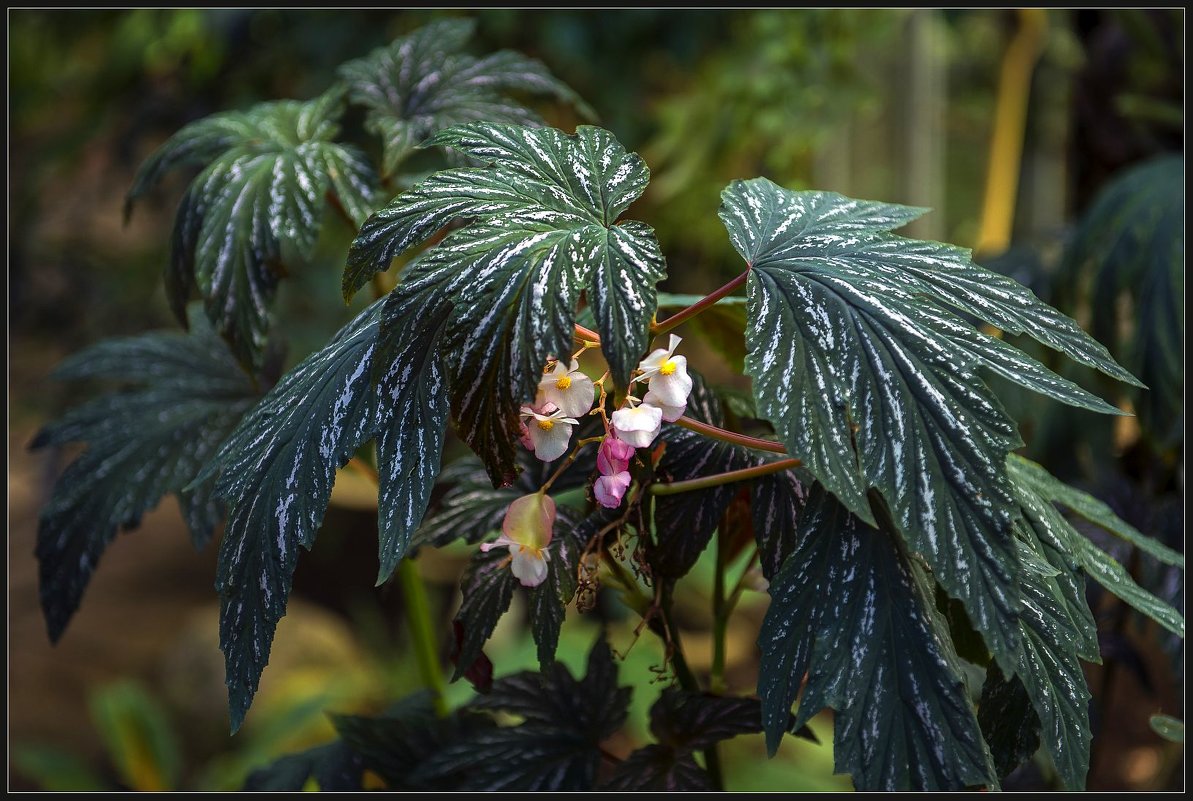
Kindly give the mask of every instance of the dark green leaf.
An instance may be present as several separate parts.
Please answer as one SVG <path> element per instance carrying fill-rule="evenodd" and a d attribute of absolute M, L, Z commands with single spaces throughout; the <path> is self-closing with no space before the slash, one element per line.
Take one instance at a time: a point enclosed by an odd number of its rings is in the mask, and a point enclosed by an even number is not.
<path fill-rule="evenodd" d="M 1090 695 L 1078 656 L 1082 639 L 1089 636 L 1091 625 L 1087 612 L 1076 619 L 1070 617 L 1070 598 L 1064 585 L 1057 581 L 1060 571 L 1050 577 L 1030 570 L 1022 573 L 1023 609 L 1020 619 L 1023 647 L 1019 654 L 1016 675 L 1023 685 L 1038 718 L 1044 744 L 1067 790 L 1083 790 L 1088 770 L 1091 736 L 1088 708 Z M 1038 539 L 1032 528 L 1024 528 L 1023 533 L 1029 547 L 1042 559 L 1051 556 L 1059 561 L 1063 558 Z"/>
<path fill-rule="evenodd" d="M 439 346 L 451 308 L 450 299 L 436 294 L 437 283 L 418 280 L 416 264 L 407 279 L 390 293 L 384 304 L 374 371 L 377 376 L 378 410 L 377 433 L 380 532 L 378 585 L 389 578 L 409 549 L 413 537 L 424 516 L 440 466 L 448 415 L 447 376 Z"/>
<path fill-rule="evenodd" d="M 366 127 L 383 140 L 383 174 L 392 175 L 403 159 L 431 134 L 448 127 L 469 122 L 510 123 L 541 126 L 542 120 L 535 112 L 508 96 L 512 93 L 543 94 L 574 105 L 589 119 L 594 114 L 572 90 L 553 76 L 540 62 L 510 51 L 502 51 L 477 59 L 462 52 L 476 25 L 472 20 L 451 19 L 431 23 L 362 58 L 343 64 L 338 72 L 348 86 L 350 100 L 367 108 Z"/>
<path fill-rule="evenodd" d="M 126 202 L 127 215 L 134 201 L 152 188 L 168 170 L 191 164 L 205 165 L 185 193 L 176 218 L 167 287 L 173 307 L 184 323 L 183 308 L 192 289 L 197 287 L 213 324 L 243 363 L 259 366 L 270 323 L 269 307 L 286 260 L 308 256 L 321 228 L 325 194 L 330 193 L 358 226 L 372 209 L 375 176 L 365 157 L 355 149 L 332 142 L 344 104 L 342 93 L 330 92 L 310 102 L 280 101 L 260 104 L 247 111 L 221 113 L 190 124 L 178 132 L 147 160 L 137 175 Z"/>
<path fill-rule="evenodd" d="M 607 131 L 582 125 L 573 137 L 555 130 L 474 124 L 439 132 L 429 144 L 449 146 L 489 166 L 446 170 L 435 174 L 370 218 L 353 244 L 343 283 L 349 296 L 378 271 L 387 269 L 393 258 L 457 218 L 470 218 L 474 222 L 450 235 L 420 258 L 415 276 L 402 278 L 432 285 L 440 303 L 454 303 L 441 343 L 446 355 L 453 417 L 463 439 L 483 458 L 496 485 L 514 481 L 520 405 L 533 399 L 547 357 L 571 353 L 576 301 L 586 289 L 617 381 L 623 385 L 648 344 L 648 326 L 655 309 L 654 284 L 664 276 L 663 260 L 651 230 L 638 222 L 614 223 L 646 186 L 649 173 L 638 155 L 627 153 Z"/>
<path fill-rule="evenodd" d="M 1058 480 L 1038 464 L 1018 456 L 1012 456 L 1010 466 L 1013 474 L 1040 496 L 1050 501 L 1061 504 L 1079 516 L 1133 545 L 1163 563 L 1184 569 L 1184 556 L 1153 537 L 1145 535 L 1119 517 L 1103 502 Z"/>
<path fill-rule="evenodd" d="M 485 715 L 459 710 L 445 718 L 438 718 L 424 693 L 403 700 L 389 715 L 375 718 L 344 715 L 331 717 L 341 737 L 360 758 L 364 766 L 381 777 L 391 790 L 419 790 L 440 791 L 457 789 L 461 776 L 432 777 L 418 774 L 419 770 L 429 759 L 454 743 L 482 735 L 497 728 L 491 718 Z"/>
<path fill-rule="evenodd" d="M 1008 459 L 1007 466 L 1015 482 L 1020 501 L 1028 511 L 1040 540 L 1080 566 L 1090 577 L 1135 609 L 1183 639 L 1184 617 L 1169 604 L 1139 586 L 1124 567 L 1069 524 L 1051 505 L 1052 500 L 1072 507 L 1075 511 L 1140 546 L 1163 555 L 1166 550 L 1158 542 L 1151 547 L 1142 545 L 1147 539 L 1132 529 L 1093 499 L 1058 481 L 1037 464 L 1016 455 Z"/>
<path fill-rule="evenodd" d="M 715 789 L 706 771 L 697 764 L 690 752 L 678 752 L 671 747 L 659 745 L 648 745 L 631 753 L 614 771 L 608 780 L 600 789 L 615 792 L 649 791 L 656 792 L 668 792 L 687 791 L 710 792 Z"/>
<path fill-rule="evenodd" d="M 664 690 L 652 708 L 650 718 L 651 732 L 660 743 L 676 749 L 693 751 L 705 749 L 738 735 L 762 732 L 762 717 L 761 702 L 757 699 L 721 696 L 685 691 L 672 687 Z"/>
<path fill-rule="evenodd" d="M 1066 256 L 1063 283 L 1076 287 L 1091 285 L 1092 330 L 1150 388 L 1137 394 L 1136 403 L 1141 426 L 1165 445 L 1178 444 L 1183 438 L 1184 252 L 1184 163 L 1181 155 L 1164 155 L 1132 168 L 1106 186 L 1081 221 Z M 1132 300 L 1135 321 L 1126 324 L 1121 320 L 1123 296 Z"/>
<path fill-rule="evenodd" d="M 1149 723 L 1152 729 L 1159 735 L 1165 739 L 1177 743 L 1183 743 L 1183 722 L 1167 715 L 1159 714 L 1150 716 Z"/>
<path fill-rule="evenodd" d="M 793 471 L 785 471 L 781 473 L 768 475 L 755 480 L 752 491 L 751 508 L 753 528 L 759 551 L 759 562 L 764 576 L 768 581 L 772 579 L 795 548 L 798 516 L 807 495 L 807 490 Z"/>
<path fill-rule="evenodd" d="M 588 655 L 586 676 L 578 682 L 562 663 L 555 663 L 540 673 L 525 671 L 496 680 L 489 693 L 474 700 L 470 706 L 474 709 L 498 710 L 521 716 L 527 721 L 561 729 L 574 729 L 595 745 L 615 733 L 624 722 L 632 688 L 617 686 L 617 668 L 607 643 L 601 636 Z"/>
<path fill-rule="evenodd" d="M 479 542 L 492 532 L 499 529 L 509 504 L 522 495 L 537 492 L 562 464 L 567 457 L 548 463 L 538 460 L 529 450 L 519 453 L 518 463 L 522 472 L 511 487 L 493 488 L 483 465 L 475 458 L 464 458 L 445 468 L 439 478 L 439 483 L 450 487 L 440 501 L 436 510 L 425 518 L 415 535 L 415 544 L 440 547 L 460 538 L 469 543 Z M 585 485 L 595 467 L 595 448 L 589 446 L 553 483 L 550 494 L 555 495 Z M 595 428 L 591 430 L 582 425 L 573 436 L 578 439 L 596 434 Z M 587 425 L 599 424 L 595 419 Z"/>
<path fill-rule="evenodd" d="M 1124 380 L 1134 380 L 1075 324 L 1010 279 L 973 265 L 966 250 L 942 244 L 905 239 L 888 233 L 922 214 L 920 209 L 854 200 L 828 192 L 790 192 L 764 179 L 732 183 L 725 191 L 720 213 L 735 247 L 751 266 L 748 291 L 750 353 L 746 361 L 760 412 L 773 424 L 788 452 L 862 520 L 874 524 L 868 492 L 875 488 L 889 507 L 898 530 L 913 551 L 925 557 L 945 590 L 962 601 L 1003 668 L 1010 671 L 1018 648 L 1016 559 L 1010 530 L 1015 511 L 1004 464 L 1006 453 L 1022 444 L 1014 425 L 977 374 L 982 366 L 1042 394 L 1088 409 L 1118 411 L 1001 340 L 978 331 L 958 314 L 963 311 L 1013 333 L 1026 333 L 1080 361 Z"/>
<path fill-rule="evenodd" d="M 481 654 L 484 645 L 491 635 L 501 617 L 508 609 L 515 589 L 519 583 L 510 569 L 508 549 L 494 548 L 486 553 L 479 551 L 474 555 L 461 581 L 462 603 L 454 618 L 463 629 L 453 682 L 462 677 L 469 667 Z"/>
<path fill-rule="evenodd" d="M 799 546 L 770 585 L 771 603 L 758 641 L 762 650 L 759 682 L 764 724 L 772 754 L 788 725 L 789 710 L 807 673 L 807 684 L 796 718 L 800 726 L 827 705 L 835 709 L 834 758 L 837 772 L 850 772 L 858 789 L 941 789 L 996 784 L 988 755 L 945 631 L 923 573 L 910 562 L 891 533 L 866 526 L 820 486 L 814 486 L 800 519 Z"/>
<path fill-rule="evenodd" d="M 618 511 L 599 507 L 583 521 L 575 522 L 564 508 L 559 508 L 554 537 L 547 551 L 549 560 L 547 578 L 542 584 L 528 590 L 529 612 L 532 634 L 536 643 L 541 668 L 545 671 L 554 661 L 560 632 L 566 613 L 566 608 L 574 598 L 578 585 L 578 571 L 581 554 L 599 531 L 619 515 Z"/>
<path fill-rule="evenodd" d="M 989 746 L 998 775 L 1004 778 L 1033 756 L 1040 747 L 1041 724 L 1022 681 L 1016 677 L 1006 679 L 996 665 L 991 665 L 983 686 L 978 708 L 978 717 L 984 738 Z"/>
<path fill-rule="evenodd" d="M 361 781 L 364 765 L 362 759 L 344 742 L 338 741 L 312 748 L 302 752 L 285 756 L 269 765 L 254 771 L 247 778 L 243 789 L 247 791 L 272 792 L 288 791 L 295 792 L 303 790 L 309 779 L 314 778 L 321 792 L 352 792 L 362 790 Z"/>
<path fill-rule="evenodd" d="M 277 621 L 284 615 L 299 545 L 310 550 L 326 510 L 336 473 L 375 431 L 376 397 L 371 382 L 371 366 L 382 306 L 379 300 L 343 328 L 328 345 L 299 364 L 245 417 L 204 472 L 204 477 L 220 472 L 216 494 L 229 504 L 229 518 L 221 544 L 217 583 L 221 598 L 221 646 L 224 650 L 233 730 L 240 727 L 267 661 Z"/>
<path fill-rule="evenodd" d="M 42 429 L 30 445 L 34 448 L 80 442 L 87 448 L 61 475 L 40 517 L 36 552 L 39 561 L 41 601 L 51 639 L 57 641 L 77 607 L 100 557 L 119 529 L 130 529 L 169 492 L 178 497 L 196 547 L 205 545 L 222 516 L 222 506 L 211 499 L 211 481 L 184 490 L 255 399 L 251 381 L 198 314 L 190 334 L 163 332 L 102 342 L 69 358 L 56 370 L 56 378 L 74 381 L 97 379 L 116 381 L 128 387 L 84 403 Z"/>
<path fill-rule="evenodd" d="M 649 555 L 651 566 L 656 575 L 672 578 L 682 577 L 691 569 L 710 540 L 734 496 L 742 487 L 737 484 L 728 484 L 707 489 L 657 496 L 654 501 L 655 539 Z M 661 437 L 667 446 L 655 472 L 657 480 L 668 483 L 696 478 L 748 467 L 761 463 L 761 459 L 745 447 L 713 440 L 674 424 L 664 424 Z M 688 400 L 686 417 L 723 427 L 724 417 L 721 402 L 695 371 L 690 371 L 693 381 L 693 388 Z"/>

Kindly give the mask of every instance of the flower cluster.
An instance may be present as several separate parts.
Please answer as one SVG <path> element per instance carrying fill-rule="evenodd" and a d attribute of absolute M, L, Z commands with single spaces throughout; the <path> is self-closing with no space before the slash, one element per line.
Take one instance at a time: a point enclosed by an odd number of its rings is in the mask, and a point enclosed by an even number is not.
<path fill-rule="evenodd" d="M 646 383 L 646 392 L 640 400 L 630 391 L 621 407 L 612 414 L 597 453 L 598 476 L 592 489 L 597 503 L 607 508 L 619 508 L 632 481 L 629 467 L 637 448 L 649 448 L 660 433 L 662 422 L 674 422 L 683 415 L 693 383 L 687 371 L 686 357 L 674 354 L 682 339 L 672 334 L 667 348 L 656 349 L 640 362 L 631 384 Z M 540 381 L 534 404 L 521 407 L 522 444 L 543 461 L 554 461 L 566 454 L 577 419 L 591 412 L 594 402 L 595 383 L 579 370 L 578 360 L 572 358 L 569 364 L 554 359 Z M 508 547 L 512 573 L 527 588 L 540 585 L 547 577 L 547 547 L 551 541 L 556 514 L 555 503 L 544 489 L 513 501 L 503 522 L 501 537 L 480 547 L 486 552 L 496 547 Z"/>

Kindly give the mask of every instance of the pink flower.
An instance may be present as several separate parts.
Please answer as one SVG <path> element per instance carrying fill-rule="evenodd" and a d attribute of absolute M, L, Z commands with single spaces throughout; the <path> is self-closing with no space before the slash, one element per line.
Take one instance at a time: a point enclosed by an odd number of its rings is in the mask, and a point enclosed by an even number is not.
<path fill-rule="evenodd" d="M 600 473 L 605 476 L 610 476 L 627 471 L 631 460 L 635 452 L 635 448 L 631 445 L 618 439 L 610 432 L 602 441 L 597 452 L 597 466 Z"/>
<path fill-rule="evenodd" d="M 601 506 L 608 508 L 616 508 L 620 506 L 625 493 L 631 482 L 631 477 L 629 471 L 624 471 L 611 475 L 603 475 L 598 477 L 594 485 L 594 494 L 597 501 Z"/>
<path fill-rule="evenodd" d="M 520 497 L 512 503 L 508 509 L 502 524 L 502 534 L 495 542 L 481 544 L 480 551 L 487 552 L 497 547 L 507 547 L 511 556 L 510 566 L 515 577 L 526 587 L 539 586 L 546 578 L 548 553 L 546 549 L 551 541 L 556 514 L 555 501 L 543 492 Z"/>

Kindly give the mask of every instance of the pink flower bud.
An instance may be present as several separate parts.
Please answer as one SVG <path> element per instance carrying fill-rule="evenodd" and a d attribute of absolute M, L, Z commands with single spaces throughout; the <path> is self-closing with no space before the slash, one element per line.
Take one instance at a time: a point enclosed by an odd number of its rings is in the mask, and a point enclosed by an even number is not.
<path fill-rule="evenodd" d="M 635 450 L 633 446 L 618 439 L 610 433 L 602 441 L 597 452 L 597 466 L 600 473 L 605 476 L 610 476 L 627 471 Z"/>
<path fill-rule="evenodd" d="M 612 475 L 603 475 L 598 477 L 594 485 L 594 494 L 597 501 L 601 506 L 608 508 L 616 508 L 620 506 L 625 493 L 631 482 L 631 476 L 626 470 Z"/>

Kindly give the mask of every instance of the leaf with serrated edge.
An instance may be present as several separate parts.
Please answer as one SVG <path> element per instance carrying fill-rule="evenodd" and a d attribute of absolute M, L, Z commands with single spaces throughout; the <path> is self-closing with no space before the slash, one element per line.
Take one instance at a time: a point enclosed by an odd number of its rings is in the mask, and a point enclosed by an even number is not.
<path fill-rule="evenodd" d="M 993 769 L 943 624 L 936 616 L 930 590 L 890 533 L 866 526 L 817 484 L 812 490 L 800 522 L 800 545 L 770 585 L 771 603 L 758 640 L 762 653 L 759 681 L 768 746 L 773 754 L 787 726 L 789 711 L 806 673 L 808 681 L 798 710 L 797 727 L 828 705 L 835 709 L 834 758 L 837 772 L 849 772 L 860 790 L 955 789 L 978 785 L 996 786 Z"/>
<path fill-rule="evenodd" d="M 1003 668 L 1011 673 L 1018 646 L 1016 560 L 1010 529 L 1016 512 L 1004 464 L 1007 453 L 1022 444 L 1013 423 L 977 374 L 983 366 L 1057 400 L 1107 412 L 1116 410 L 1012 347 L 973 328 L 956 313 L 962 310 L 1011 332 L 1025 332 L 1081 361 L 1123 379 L 1130 378 L 1101 347 L 1069 320 L 1008 279 L 972 265 L 968 251 L 943 244 L 904 239 L 888 233 L 922 214 L 921 209 L 849 199 L 833 193 L 788 191 L 764 179 L 732 183 L 723 194 L 720 214 L 735 247 L 751 267 L 747 288 L 749 312 L 747 372 L 752 376 L 759 411 L 772 423 L 790 453 L 862 520 L 874 523 L 868 491 L 875 489 L 889 506 L 897 528 L 912 550 L 924 556 L 948 594 L 961 600 Z"/>
<path fill-rule="evenodd" d="M 299 364 L 249 413 L 222 446 L 202 477 L 220 473 L 216 494 L 229 504 L 229 516 L 220 550 L 217 584 L 221 599 L 221 648 L 224 652 L 233 731 L 240 727 L 268 658 L 274 631 L 284 612 L 300 545 L 310 550 L 327 507 L 336 473 L 375 432 L 376 398 L 370 375 L 382 304 L 379 300 L 343 328 L 328 345 Z"/>
<path fill-rule="evenodd" d="M 88 447 L 62 474 L 40 516 L 36 552 L 39 563 L 41 601 L 51 640 L 58 640 L 77 607 L 100 557 L 119 529 L 135 529 L 144 513 L 155 507 L 166 493 L 176 493 L 196 547 L 204 547 L 223 514 L 223 506 L 211 498 L 211 481 L 184 490 L 257 397 L 250 380 L 200 316 L 189 334 L 162 332 L 102 342 L 72 356 L 56 369 L 55 378 L 73 381 L 100 379 L 120 382 L 129 388 L 90 400 L 43 427 L 30 446 L 36 448 L 82 441 Z"/>
<path fill-rule="evenodd" d="M 542 63 L 511 51 L 500 51 L 479 59 L 462 52 L 474 29 L 475 21 L 455 19 L 435 21 L 340 67 L 338 72 L 348 88 L 350 101 L 367 109 L 366 128 L 383 139 L 383 175 L 392 175 L 408 155 L 428 136 L 447 127 L 474 121 L 542 125 L 542 119 L 534 111 L 509 97 L 510 92 L 548 96 L 576 106 L 585 117 L 593 118 L 591 110 L 572 90 L 552 75 Z"/>
<path fill-rule="evenodd" d="M 1180 612 L 1159 598 L 1140 587 L 1125 568 L 1078 531 L 1050 505 L 1054 501 L 1065 505 L 1076 504 L 1071 508 L 1080 515 L 1098 519 L 1091 521 L 1131 541 L 1143 549 L 1147 540 L 1140 533 L 1136 539 L 1126 532 L 1134 530 L 1097 501 L 1055 479 L 1040 466 L 1021 457 L 1011 456 L 1007 463 L 1020 501 L 1033 517 L 1041 540 L 1073 560 L 1092 578 L 1130 606 L 1178 636 L 1184 637 L 1184 619 Z M 1162 555 L 1162 547 L 1157 543 L 1151 549 Z"/>
<path fill-rule="evenodd" d="M 341 92 L 332 91 L 310 102 L 280 101 L 259 104 L 247 111 L 225 112 L 189 124 L 168 140 L 140 168 L 126 199 L 126 216 L 135 200 L 151 189 L 167 171 L 189 164 L 206 165 L 187 189 L 176 216 L 170 264 L 165 275 L 170 304 L 185 324 L 183 309 L 192 289 L 198 287 L 210 319 L 244 364 L 259 366 L 270 323 L 270 308 L 287 250 L 292 248 L 301 259 L 309 255 L 321 228 L 326 193 L 331 193 L 357 226 L 372 212 L 376 178 L 364 154 L 349 146 L 332 142 L 344 104 Z"/>
<path fill-rule="evenodd" d="M 648 327 L 656 307 L 654 285 L 665 275 L 663 259 L 652 231 L 641 223 L 615 221 L 644 189 L 650 175 L 639 156 L 627 152 L 607 131 L 582 125 L 572 137 L 559 131 L 477 123 L 441 131 L 425 144 L 447 146 L 489 166 L 439 171 L 371 217 L 352 245 L 344 278 L 345 293 L 350 296 L 375 273 L 388 268 L 393 258 L 454 220 L 467 217 L 473 222 L 449 235 L 419 260 L 420 281 L 438 281 L 440 295 L 455 304 L 443 340 L 453 418 L 463 439 L 483 458 L 496 485 L 514 480 L 519 408 L 533 399 L 547 357 L 571 353 L 575 305 L 585 291 L 594 310 L 615 381 L 623 386 L 648 345 Z"/>
<path fill-rule="evenodd" d="M 1079 516 L 1122 539 L 1165 564 L 1184 569 L 1184 556 L 1154 538 L 1145 535 L 1117 516 L 1105 503 L 1090 495 L 1059 481 L 1038 464 L 1017 455 L 1010 455 L 1009 467 L 1016 476 L 1037 493 L 1051 501 L 1061 504 Z"/>

